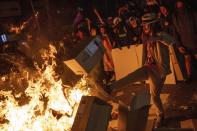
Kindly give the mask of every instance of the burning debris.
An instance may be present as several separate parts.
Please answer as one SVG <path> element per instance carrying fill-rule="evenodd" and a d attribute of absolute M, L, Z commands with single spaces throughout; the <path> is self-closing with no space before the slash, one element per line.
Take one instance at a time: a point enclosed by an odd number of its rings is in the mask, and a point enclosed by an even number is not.
<path fill-rule="evenodd" d="M 61 80 L 56 73 L 55 69 L 57 65 L 55 55 L 57 52 L 54 46 L 50 45 L 48 50 L 44 49 L 40 52 L 44 62 L 41 68 L 36 63 L 35 65 L 36 69 L 35 70 L 36 73 L 31 74 L 26 68 L 21 68 L 22 76 L 17 75 L 17 72 L 13 78 L 19 83 L 19 90 L 25 86 L 24 82 L 25 80 L 27 86 L 23 92 L 17 92 L 0 90 L 0 126 L 0 130 L 4 131 L 11 130 L 19 131 L 28 130 L 40 130 L 45 131 L 51 130 L 66 131 L 70 131 L 73 123 L 74 119 L 80 100 L 83 95 L 91 95 L 91 86 L 87 84 L 86 77 L 82 77 L 75 86 L 72 87 L 67 85 L 64 85 Z M 7 81 L 7 77 L 1 77 L 0 84 Z M 10 88 L 15 88 L 13 84 L 9 84 Z M 20 102 L 21 99 L 25 100 L 27 102 Z"/>
<path fill-rule="evenodd" d="M 18 26 L 14 25 L 11 25 L 10 30 L 9 28 L 9 32 L 12 32 L 16 34 L 20 34 L 26 27 L 27 26 L 31 23 L 30 22 L 34 20 L 35 18 L 35 21 L 38 17 L 38 14 L 40 13 L 36 12 L 35 15 L 32 16 L 28 19 Z"/>

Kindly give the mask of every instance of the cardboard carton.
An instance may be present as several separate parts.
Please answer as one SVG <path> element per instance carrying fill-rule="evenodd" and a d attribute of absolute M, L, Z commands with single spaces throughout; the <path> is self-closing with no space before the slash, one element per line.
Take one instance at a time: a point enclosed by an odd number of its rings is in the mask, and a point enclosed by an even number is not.
<path fill-rule="evenodd" d="M 130 48 L 124 47 L 121 48 L 123 49 L 116 48 L 112 50 L 112 56 L 115 68 L 116 81 L 117 80 L 119 80 L 124 77 L 128 75 L 128 74 L 133 72 L 137 69 L 143 66 L 142 64 L 143 48 L 143 44 L 140 44 L 136 45 L 131 45 Z M 171 73 L 166 77 L 165 84 L 176 84 L 176 82 L 174 70 L 174 62 L 172 61 L 172 57 L 175 58 L 175 54 L 171 53 L 170 54 L 170 66 L 172 73 Z M 178 66 L 179 65 L 176 65 L 176 69 Z M 179 74 L 180 76 L 180 72 L 179 70 Z M 172 50 L 172 48 L 169 49 Z"/>
<path fill-rule="evenodd" d="M 103 57 L 103 55 L 105 51 L 104 47 L 100 38 L 96 37 L 97 38 L 88 38 L 84 40 L 76 46 L 74 51 L 71 51 L 70 55 L 68 59 L 69 60 L 64 61 L 64 65 L 65 63 L 74 73 L 78 75 L 89 74 L 92 69 L 100 62 Z"/>
<path fill-rule="evenodd" d="M 102 100 L 96 97 L 92 96 L 83 96 L 80 103 L 77 113 L 75 118 L 74 123 L 72 127 L 72 131 L 106 131 L 108 126 L 109 121 L 111 114 L 112 107 L 108 104 Z"/>

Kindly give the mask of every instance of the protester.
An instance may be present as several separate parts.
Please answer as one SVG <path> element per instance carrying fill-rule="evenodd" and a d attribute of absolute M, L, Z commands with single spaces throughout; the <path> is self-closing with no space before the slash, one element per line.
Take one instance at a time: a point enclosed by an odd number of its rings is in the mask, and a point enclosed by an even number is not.
<path fill-rule="evenodd" d="M 172 19 L 169 13 L 169 10 L 168 10 L 166 5 L 160 5 L 160 14 L 159 15 L 160 19 L 160 23 L 162 31 L 163 31 L 167 33 L 173 35 L 173 28 Z"/>
<path fill-rule="evenodd" d="M 121 18 L 117 17 L 113 19 L 115 20 L 113 22 L 114 26 L 114 33 L 115 33 L 117 37 L 117 41 L 116 43 L 118 46 L 119 47 L 127 46 L 128 48 L 130 45 L 130 44 L 128 40 L 127 33 L 127 29 L 125 24 L 122 20 Z"/>
<path fill-rule="evenodd" d="M 192 16 L 192 12 L 187 8 L 183 1 L 179 0 L 175 3 L 175 11 L 173 15 L 173 22 L 175 29 L 175 36 L 178 41 L 179 41 L 178 46 L 178 50 L 184 55 L 185 61 L 185 65 L 187 73 L 187 77 L 186 82 L 190 82 L 191 80 L 192 71 L 191 64 L 192 56 L 194 56 L 196 60 L 197 58 L 197 28 L 195 21 Z"/>
<path fill-rule="evenodd" d="M 115 89 L 119 88 L 124 87 L 125 84 L 141 81 L 148 80 L 149 85 L 150 89 L 151 99 L 157 110 L 156 113 L 157 117 L 155 125 L 155 129 L 156 128 L 160 127 L 163 123 L 164 117 L 164 111 L 160 97 L 160 93 L 162 89 L 166 76 L 171 72 L 170 69 L 170 62 L 168 44 L 172 44 L 175 42 L 172 38 L 172 37 L 164 33 L 158 32 L 161 30 L 156 29 L 156 24 L 154 24 L 158 21 L 157 16 L 155 13 L 147 13 L 142 16 L 143 31 L 142 36 L 142 43 L 144 44 L 143 49 L 143 61 L 144 65 L 140 68 L 133 72 L 129 74 L 125 77 L 115 82 L 110 86 L 112 90 Z"/>
<path fill-rule="evenodd" d="M 138 18 L 134 17 L 131 16 L 128 21 L 127 24 L 128 35 L 129 43 L 134 44 L 139 44 L 141 41 L 140 37 L 141 35 L 141 29 L 142 31 L 140 24 L 140 22 Z"/>
<path fill-rule="evenodd" d="M 94 36 L 98 35 L 99 30 L 91 25 L 96 25 L 100 23 L 105 26 L 105 30 L 109 41 L 113 49 L 114 48 L 120 48 L 120 49 L 124 46 L 130 48 L 130 44 L 142 43 L 142 38 L 138 36 L 140 36 L 142 31 L 141 22 L 139 19 L 139 14 L 142 14 L 143 11 L 138 8 L 130 8 L 136 6 L 136 4 L 132 2 L 124 2 L 115 10 L 114 15 L 106 16 L 105 17 L 100 14 L 96 8 L 92 8 L 94 13 L 97 18 L 92 20 L 90 18 L 86 19 L 86 23 L 90 26 L 83 26 L 85 25 L 82 17 L 75 18 L 75 25 L 82 25 L 77 33 L 77 37 L 80 41 L 87 34 L 87 30 L 89 30 L 89 35 Z M 144 12 L 154 12 L 159 19 L 158 26 L 157 30 L 160 30 L 174 36 L 177 41 L 177 45 L 180 52 L 184 55 L 185 59 L 185 65 L 187 73 L 187 81 L 190 81 L 192 72 L 191 69 L 191 60 L 192 56 L 197 58 L 196 51 L 196 45 L 195 43 L 197 38 L 196 35 L 196 24 L 197 17 L 195 17 L 196 19 L 193 19 L 192 16 L 197 16 L 195 12 L 190 12 L 187 8 L 184 14 L 176 5 L 175 12 L 172 18 L 171 11 L 174 9 L 167 7 L 170 7 L 169 3 L 173 3 L 172 0 L 144 0 L 145 4 L 144 8 Z M 83 11 L 79 11 L 77 15 L 81 16 Z M 133 14 L 132 12 L 141 12 L 137 15 Z"/>

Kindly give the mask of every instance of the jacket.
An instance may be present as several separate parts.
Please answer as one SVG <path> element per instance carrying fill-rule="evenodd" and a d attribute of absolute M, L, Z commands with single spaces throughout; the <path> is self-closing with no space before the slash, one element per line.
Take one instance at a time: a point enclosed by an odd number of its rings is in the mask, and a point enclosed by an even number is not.
<path fill-rule="evenodd" d="M 191 14 L 192 14 L 191 12 L 187 11 L 188 12 L 184 12 L 180 13 L 176 12 L 173 14 L 174 33 L 175 37 L 179 42 L 180 43 L 177 43 L 178 48 L 179 46 L 183 46 L 189 49 L 197 49 L 197 32 L 195 20 Z"/>

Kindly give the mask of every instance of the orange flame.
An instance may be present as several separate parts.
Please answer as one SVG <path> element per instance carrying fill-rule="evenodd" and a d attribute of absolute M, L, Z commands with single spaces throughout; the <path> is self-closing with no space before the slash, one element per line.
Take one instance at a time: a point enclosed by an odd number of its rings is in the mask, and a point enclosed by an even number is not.
<path fill-rule="evenodd" d="M 0 101 L 0 122 L 3 117 L 7 121 L 0 125 L 0 131 L 30 131 L 34 130 L 39 131 L 70 131 L 72 126 L 77 109 L 82 96 L 85 95 L 90 95 L 89 87 L 88 86 L 85 77 L 82 77 L 80 81 L 73 87 L 68 86 L 63 84 L 61 80 L 56 80 L 55 76 L 57 76 L 54 70 L 56 66 L 55 55 L 57 52 L 54 46 L 50 45 L 48 50 L 42 50 L 42 57 L 45 61 L 42 69 L 37 66 L 38 76 L 33 78 L 29 78 L 28 83 L 28 87 L 25 91 L 25 93 L 30 99 L 28 103 L 24 105 L 20 106 L 13 96 L 11 91 L 0 91 L 0 96 L 4 96 L 6 99 Z M 21 93 L 16 96 L 20 97 Z"/>
<path fill-rule="evenodd" d="M 28 20 L 24 21 L 21 25 L 17 26 L 11 25 L 10 29 L 8 30 L 11 32 L 13 32 L 17 34 L 20 34 L 32 20 L 33 18 L 38 19 L 39 12 L 36 12 L 35 15 L 31 16 Z"/>

